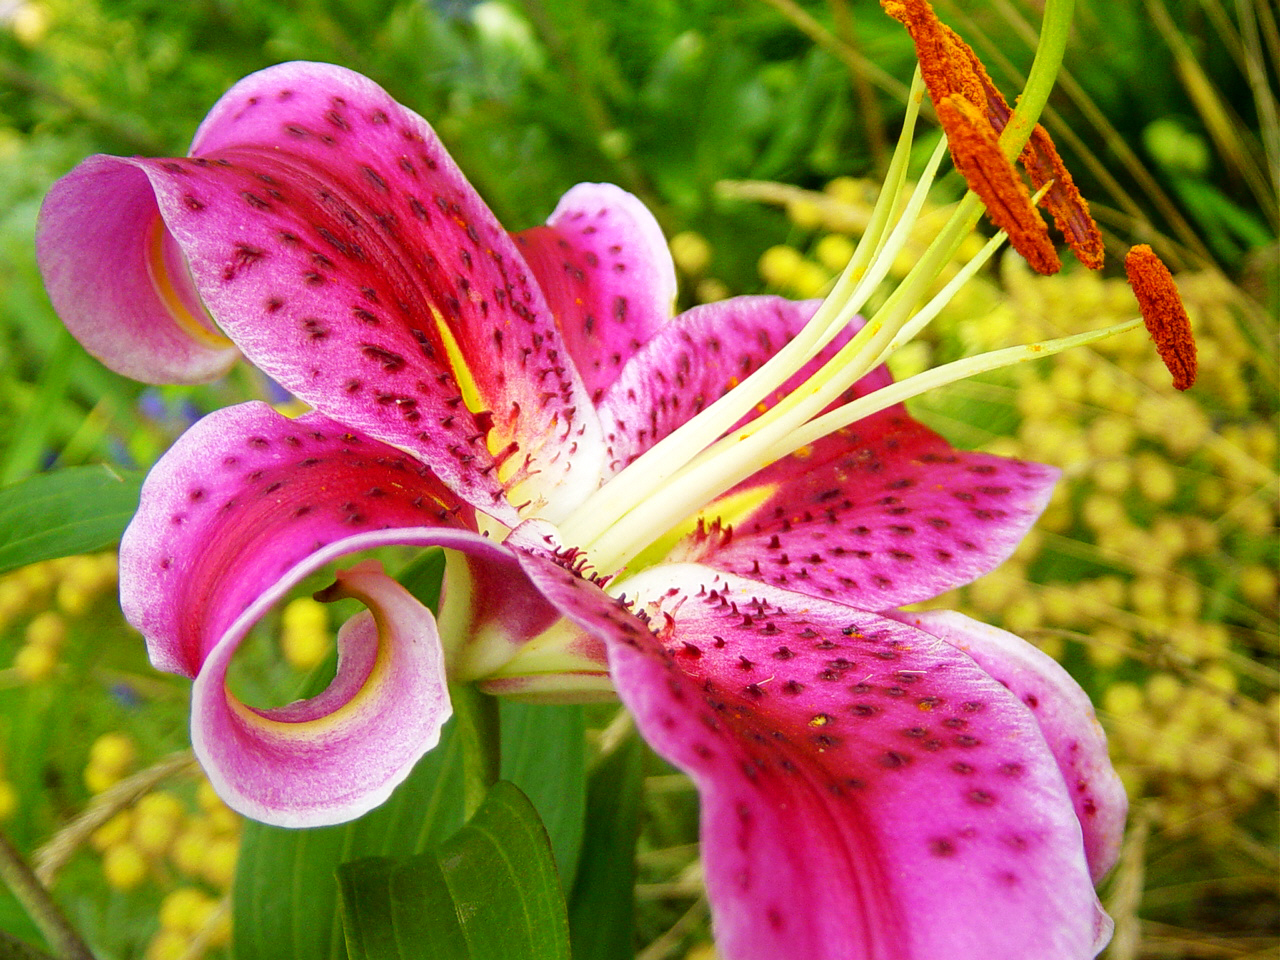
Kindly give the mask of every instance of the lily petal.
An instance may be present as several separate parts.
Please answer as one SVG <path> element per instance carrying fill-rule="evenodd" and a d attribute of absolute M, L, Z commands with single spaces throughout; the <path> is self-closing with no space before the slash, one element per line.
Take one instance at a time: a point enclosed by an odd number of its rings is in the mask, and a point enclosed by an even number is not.
<path fill-rule="evenodd" d="M 121 544 L 121 603 L 127 619 L 143 633 L 155 666 L 192 677 L 243 612 L 298 567 L 308 568 L 354 551 L 395 544 L 439 545 L 468 555 L 447 585 L 444 614 L 454 619 L 450 636 L 500 641 L 508 658 L 523 640 L 548 627 L 556 613 L 523 578 L 509 550 L 474 532 L 475 513 L 412 457 L 313 413 L 293 421 L 256 401 L 216 411 L 190 428 L 155 466 L 144 485 L 139 509 Z M 489 602 L 498 589 L 511 603 Z"/>
<path fill-rule="evenodd" d="M 540 586 L 566 613 L 607 640 L 617 689 L 651 746 L 695 778 L 702 800 L 702 849 L 719 948 L 731 960 L 801 956 L 818 960 L 946 958 L 1059 960 L 1092 957 L 1110 936 L 1110 922 L 1099 908 L 1085 861 L 1080 828 L 1061 774 L 1030 709 L 959 650 L 903 623 L 689 564 L 652 567 L 624 585 L 657 630 L 657 638 L 590 597 L 587 583 Z"/>
<path fill-rule="evenodd" d="M 798 333 L 820 304 L 816 301 L 796 302 L 773 296 L 744 296 L 694 307 L 662 326 L 631 358 L 600 400 L 600 411 L 607 442 L 610 473 L 617 472 L 754 372 Z M 847 341 L 860 320 L 776 391 L 766 405 L 787 394 Z M 857 389 L 864 393 L 890 381 L 882 368 L 862 380 Z"/>
<path fill-rule="evenodd" d="M 132 162 L 95 155 L 52 186 L 42 206 L 36 237 L 37 257 L 52 304 L 68 329 L 92 355 L 122 374 L 147 383 L 198 382 L 212 380 L 224 373 L 238 357 L 238 350 L 209 323 L 177 246 L 159 216 L 152 189 L 143 171 Z"/>
<path fill-rule="evenodd" d="M 966 653 L 1031 709 L 1054 755 L 1065 780 L 1084 833 L 1085 850 L 1095 882 L 1105 875 L 1118 859 L 1128 806 L 1123 785 L 1108 759 L 1106 738 L 1086 694 L 1056 660 L 1014 635 L 951 610 L 901 614 L 899 619 L 945 640 Z"/>
<path fill-rule="evenodd" d="M 518 498 L 554 517 L 559 500 L 571 502 L 596 484 L 603 451 L 591 406 L 541 291 L 518 249 L 456 167 L 427 123 L 361 75 L 328 64 L 290 63 L 270 68 L 242 80 L 219 101 L 196 133 L 192 160 L 121 160 L 145 172 L 166 226 L 188 261 L 195 288 L 214 319 L 250 360 L 315 408 L 354 429 L 412 452 L 467 501 L 513 526 L 517 518 L 503 491 L 518 486 Z"/>
<path fill-rule="evenodd" d="M 247 609 L 211 651 L 192 688 L 192 743 L 197 756 L 217 793 L 231 807 L 256 820 L 285 827 L 317 826 L 353 819 L 385 801 L 422 755 L 438 743 L 441 728 L 451 714 L 442 648 L 431 613 L 371 561 L 338 575 L 336 594 L 362 599 L 370 609 L 348 621 L 338 633 L 338 671 L 330 686 L 318 696 L 275 710 L 255 710 L 238 701 L 225 687 L 230 658 L 250 626 L 300 576 L 287 577 Z"/>
<path fill-rule="evenodd" d="M 1043 464 L 955 450 L 942 437 L 913 420 L 900 405 L 875 414 L 767 467 L 729 493 L 736 496 L 754 490 L 768 494 L 750 514 L 729 518 L 733 531 L 715 527 L 715 504 L 702 513 L 709 521 L 676 555 L 781 587 L 871 610 L 882 610 L 931 598 L 989 572 L 1010 556 L 1047 505 L 1059 471 Z"/>
<path fill-rule="evenodd" d="M 515 234 L 515 240 L 540 283 L 560 327 L 566 345 L 593 401 L 598 402 L 630 357 L 672 316 L 677 289 L 674 265 L 662 231 L 651 213 L 636 197 L 609 183 L 582 183 L 565 194 L 545 225 Z"/>

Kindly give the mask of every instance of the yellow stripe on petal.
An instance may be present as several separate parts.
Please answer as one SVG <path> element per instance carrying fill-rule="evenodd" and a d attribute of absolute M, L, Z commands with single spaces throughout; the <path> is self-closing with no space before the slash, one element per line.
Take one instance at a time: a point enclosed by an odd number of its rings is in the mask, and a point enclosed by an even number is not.
<path fill-rule="evenodd" d="M 165 253 L 165 240 L 168 235 L 163 219 L 157 213 L 149 229 L 147 257 L 148 273 L 158 296 L 180 328 L 199 344 L 215 349 L 224 349 L 233 345 L 232 341 L 213 328 L 211 320 L 202 319 L 192 312 L 182 298 L 173 282 Z"/>

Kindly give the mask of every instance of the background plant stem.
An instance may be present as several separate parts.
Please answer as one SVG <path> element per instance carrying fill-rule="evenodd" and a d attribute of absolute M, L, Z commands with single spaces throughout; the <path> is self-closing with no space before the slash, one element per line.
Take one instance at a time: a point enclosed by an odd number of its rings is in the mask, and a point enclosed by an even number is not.
<path fill-rule="evenodd" d="M 0 876 L 44 935 L 58 960 L 93 960 L 92 953 L 51 898 L 49 892 L 37 879 L 33 870 L 4 834 L 0 834 Z"/>

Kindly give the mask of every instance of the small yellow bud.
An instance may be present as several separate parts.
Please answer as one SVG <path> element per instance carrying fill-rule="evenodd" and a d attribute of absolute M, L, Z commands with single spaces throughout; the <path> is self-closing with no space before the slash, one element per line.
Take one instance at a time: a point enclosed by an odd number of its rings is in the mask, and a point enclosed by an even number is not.
<path fill-rule="evenodd" d="M 67 625 L 65 620 L 57 613 L 53 611 L 43 611 L 30 621 L 25 632 L 25 637 L 27 644 L 37 646 L 46 646 L 56 651 L 65 644 L 67 637 Z"/>
<path fill-rule="evenodd" d="M 101 793 L 117 783 L 121 778 L 119 773 L 90 764 L 85 769 L 83 777 L 86 788 L 93 794 Z"/>
<path fill-rule="evenodd" d="M 671 237 L 669 244 L 673 260 L 678 269 L 688 276 L 694 277 L 702 275 L 710 264 L 712 253 L 710 245 L 702 235 L 693 231 L 683 231 Z"/>
<path fill-rule="evenodd" d="M 829 234 L 822 237 L 816 244 L 813 252 L 819 263 L 828 270 L 834 273 L 842 271 L 851 259 L 854 251 L 854 244 L 849 238 L 841 234 Z"/>
<path fill-rule="evenodd" d="M 1170 502 L 1177 493 L 1177 482 L 1173 469 L 1168 462 L 1151 455 L 1140 455 L 1135 464 L 1135 474 L 1138 487 L 1144 498 L 1153 503 L 1162 505 Z"/>
<path fill-rule="evenodd" d="M 170 859 L 178 870 L 185 875 L 194 877 L 203 875 L 203 866 L 213 835 L 206 829 L 196 826 L 189 826 L 178 834 L 170 848 Z"/>
<path fill-rule="evenodd" d="M 177 825 L 181 824 L 185 816 L 185 810 L 181 801 L 174 795 L 167 792 L 161 791 L 148 794 L 140 799 L 135 806 L 135 812 L 138 817 L 146 817 L 165 821 Z"/>
<path fill-rule="evenodd" d="M 1144 705 L 1142 690 L 1136 685 L 1125 680 L 1108 685 L 1103 695 L 1103 709 L 1118 717 L 1127 717 L 1141 713 Z"/>
<path fill-rule="evenodd" d="M 797 267 L 791 278 L 789 285 L 792 291 L 799 297 L 805 299 L 822 296 L 831 279 L 829 273 L 816 263 L 804 259 Z"/>
<path fill-rule="evenodd" d="M 1092 472 L 1093 481 L 1100 491 L 1110 494 L 1119 495 L 1129 488 L 1132 478 L 1132 469 L 1129 461 L 1124 459 L 1102 461 L 1095 466 Z"/>
<path fill-rule="evenodd" d="M 1278 599 L 1277 590 L 1277 574 L 1265 565 L 1256 564 L 1247 567 L 1240 572 L 1238 581 L 1241 593 L 1245 600 L 1253 606 L 1268 609 L 1275 607 Z"/>
<path fill-rule="evenodd" d="M 875 203 L 876 195 L 876 188 L 866 180 L 861 180 L 846 176 L 842 176 L 833 179 L 827 183 L 824 189 L 827 194 L 837 201 L 853 206 L 869 206 Z"/>
<path fill-rule="evenodd" d="M 49 646 L 28 644 L 19 649 L 15 657 L 13 665 L 18 676 L 26 683 L 38 683 L 47 679 L 53 674 L 57 666 L 57 651 Z"/>
<path fill-rule="evenodd" d="M 1114 416 L 1102 416 L 1093 421 L 1088 430 L 1088 440 L 1091 453 L 1097 458 L 1115 458 L 1126 454 L 1136 440 L 1136 431 L 1130 419 Z"/>
<path fill-rule="evenodd" d="M 109 773 L 120 774 L 129 769 L 136 760 L 136 748 L 132 738 L 121 732 L 112 731 L 99 736 L 90 747 L 89 756 L 89 764 Z"/>
<path fill-rule="evenodd" d="M 1162 672 L 1151 675 L 1146 684 L 1146 693 L 1148 702 L 1157 710 L 1166 711 L 1173 707 L 1184 695 L 1185 686 L 1172 674 Z"/>
<path fill-rule="evenodd" d="M 102 863 L 103 874 L 108 884 L 115 889 L 126 891 L 138 887 L 147 877 L 147 864 L 143 853 L 131 843 L 125 842 L 114 845 L 105 852 Z"/>
<path fill-rule="evenodd" d="M 721 280 L 711 277 L 707 277 L 698 281 L 695 290 L 695 297 L 699 303 L 711 303 L 727 299 L 732 295 L 729 287 Z"/>
<path fill-rule="evenodd" d="M 1125 659 L 1132 644 L 1132 637 L 1123 629 L 1103 623 L 1092 630 L 1091 642 L 1086 644 L 1086 653 L 1091 663 L 1101 669 L 1111 669 L 1120 665 Z"/>
<path fill-rule="evenodd" d="M 824 218 L 821 206 L 812 200 L 805 198 L 795 198 L 787 201 L 786 206 L 786 213 L 791 222 L 803 229 L 815 229 L 823 224 Z"/>
<path fill-rule="evenodd" d="M 759 272 L 762 278 L 770 287 L 781 288 L 789 286 L 803 262 L 803 257 L 796 249 L 783 245 L 777 245 L 768 249 L 761 255 L 758 265 Z"/>
<path fill-rule="evenodd" d="M 202 866 L 202 875 L 216 888 L 225 890 L 230 887 L 234 877 L 239 848 L 238 840 L 227 838 L 218 838 L 209 843 Z"/>
<path fill-rule="evenodd" d="M 165 928 L 158 931 L 149 943 L 144 956 L 144 960 L 180 960 L 188 954 L 189 938 L 186 933 Z"/>
<path fill-rule="evenodd" d="M 184 933 L 193 933 L 201 927 L 215 907 L 217 902 L 196 887 L 184 886 L 171 891 L 162 901 L 159 911 L 160 923 L 164 928 Z"/>
<path fill-rule="evenodd" d="M 132 810 L 123 810 L 112 817 L 95 830 L 90 836 L 90 844 L 93 849 L 101 853 L 112 847 L 124 843 L 132 829 Z"/>

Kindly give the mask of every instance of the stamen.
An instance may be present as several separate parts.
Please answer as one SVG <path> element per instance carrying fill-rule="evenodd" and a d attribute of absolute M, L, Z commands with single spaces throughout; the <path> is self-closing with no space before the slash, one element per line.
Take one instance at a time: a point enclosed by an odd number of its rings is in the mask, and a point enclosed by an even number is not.
<path fill-rule="evenodd" d="M 881 0 L 885 11 L 906 26 L 915 44 L 923 78 L 942 119 L 942 102 L 956 94 L 984 109 L 987 120 L 998 136 L 1004 131 L 1013 113 L 974 51 L 949 27 L 940 21 L 926 0 Z M 1018 158 L 1029 175 L 1033 188 L 1038 191 L 1050 185 L 1044 201 L 1065 241 L 1080 262 L 1091 269 L 1099 269 L 1104 263 L 1105 253 L 1100 231 L 1046 129 L 1038 123 Z M 976 192 L 980 192 L 965 171 L 960 171 Z M 1017 236 L 1011 233 L 1011 243 L 1021 252 Z"/>
<path fill-rule="evenodd" d="M 1044 201 L 1066 243 L 1081 264 L 1091 269 L 1101 269 L 1105 259 L 1105 250 L 1100 231 L 1089 211 L 1088 204 L 1080 193 L 1047 131 L 1042 125 L 1037 124 L 1028 143 L 1020 156 L 1020 160 L 1027 172 L 1035 189 L 1050 185 Z"/>
<path fill-rule="evenodd" d="M 1173 387 L 1184 391 L 1194 384 L 1197 373 L 1197 352 L 1189 318 L 1170 272 L 1148 244 L 1140 244 L 1131 249 L 1125 259 L 1126 272 L 1147 329 L 1156 345 L 1160 358 L 1173 376 Z"/>
<path fill-rule="evenodd" d="M 1043 220 L 1033 205 L 1027 187 L 1002 151 L 995 131 L 981 110 L 962 96 L 952 95 L 935 104 L 939 118 L 947 135 L 954 164 L 983 203 L 991 220 L 1008 234 L 1011 245 L 1028 260 L 1033 269 L 1042 274 L 1057 273 L 1061 265 Z"/>
<path fill-rule="evenodd" d="M 977 71 L 985 72 L 970 48 L 954 32 L 941 23 L 927 0 L 881 0 L 882 7 L 888 15 L 904 24 L 914 42 L 922 76 L 934 105 L 957 93 L 975 104 L 981 104 L 986 96 L 981 76 Z M 984 86 L 991 87 L 989 78 Z"/>

